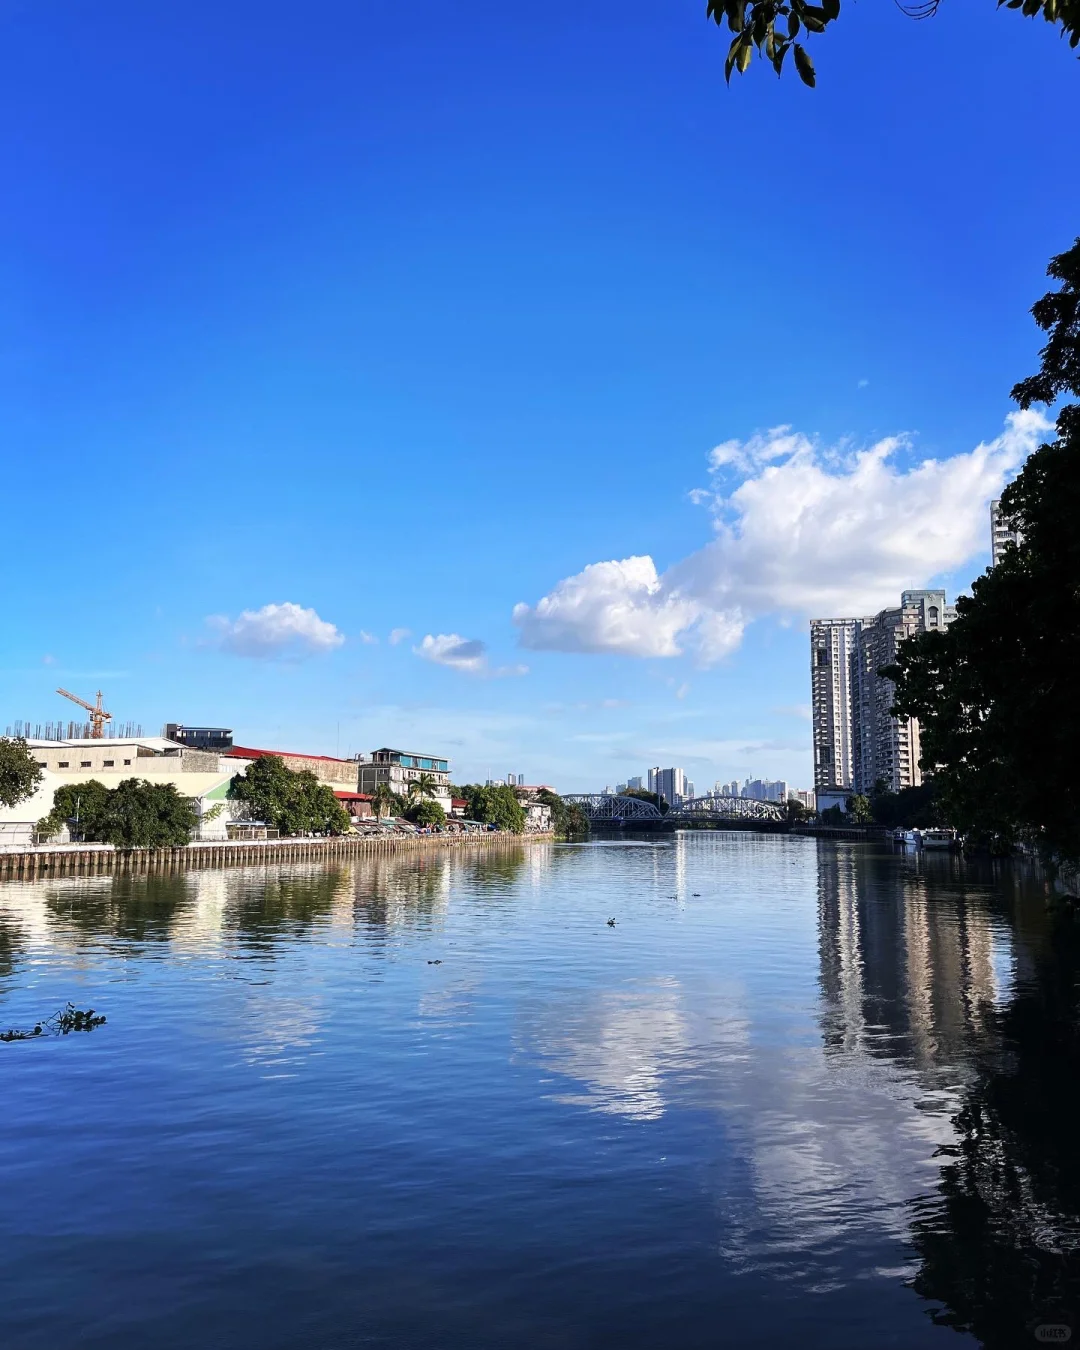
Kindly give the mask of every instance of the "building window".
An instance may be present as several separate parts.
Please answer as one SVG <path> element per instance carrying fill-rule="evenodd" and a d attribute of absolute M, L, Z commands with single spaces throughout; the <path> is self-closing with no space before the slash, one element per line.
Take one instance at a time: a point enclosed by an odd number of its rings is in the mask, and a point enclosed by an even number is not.
<path fill-rule="evenodd" d="M 47 768 L 47 761 L 37 761 L 37 766 L 43 769 Z"/>
<path fill-rule="evenodd" d="M 80 761 L 80 768 L 90 768 L 92 764 L 92 761 Z"/>
<path fill-rule="evenodd" d="M 69 767 L 69 761 L 59 761 L 58 764 L 58 768 L 65 769 Z"/>
<path fill-rule="evenodd" d="M 130 759 L 126 759 L 123 761 L 125 766 L 129 766 L 131 764 L 131 760 Z"/>
<path fill-rule="evenodd" d="M 109 759 L 111 760 L 103 760 L 103 767 L 114 767 L 116 761 Z"/>

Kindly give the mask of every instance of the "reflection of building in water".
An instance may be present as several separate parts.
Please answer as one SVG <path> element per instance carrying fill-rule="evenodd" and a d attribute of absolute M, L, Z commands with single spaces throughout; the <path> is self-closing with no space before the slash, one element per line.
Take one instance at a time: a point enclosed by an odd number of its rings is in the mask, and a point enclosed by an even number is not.
<path fill-rule="evenodd" d="M 999 973 L 1011 963 L 1010 931 L 961 887 L 949 888 L 947 875 L 934 875 L 932 889 L 920 867 L 949 868 L 951 859 L 909 860 L 875 856 L 863 850 L 822 846 L 819 852 L 819 940 L 824 1036 L 827 1048 L 908 1060 L 925 1069 L 952 1066 L 967 1059 L 987 1027 L 990 1012 L 1003 996 Z"/>

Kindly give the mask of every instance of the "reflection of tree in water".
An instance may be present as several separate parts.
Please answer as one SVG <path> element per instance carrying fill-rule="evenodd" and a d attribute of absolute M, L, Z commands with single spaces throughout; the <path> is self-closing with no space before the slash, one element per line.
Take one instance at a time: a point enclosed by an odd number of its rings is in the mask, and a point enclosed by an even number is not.
<path fill-rule="evenodd" d="M 177 912 L 190 900 L 185 877 L 181 874 L 148 875 L 119 874 L 96 885 L 75 882 L 69 886 L 62 883 L 45 891 L 45 908 L 51 922 L 75 940 L 106 936 L 137 942 L 169 941 L 170 927 Z"/>
<path fill-rule="evenodd" d="M 24 948 L 23 931 L 6 916 L 0 914 L 0 979 L 5 979 L 13 974 L 18 960 Z"/>
<path fill-rule="evenodd" d="M 914 1201 L 913 1239 L 922 1265 L 912 1285 L 923 1297 L 945 1305 L 931 1315 L 936 1322 L 970 1332 L 994 1350 L 1034 1344 L 1033 1327 L 1040 1323 L 1071 1322 L 1080 1315 L 1080 1150 L 1077 1146 L 1077 1123 L 1080 1104 L 1080 1045 L 1077 980 L 1080 969 L 1080 944 L 1071 925 L 1054 935 L 1032 980 L 1023 984 L 1000 1017 L 995 1047 L 980 1056 L 976 1081 L 964 1090 L 964 1105 L 954 1120 L 959 1138 L 952 1160 L 944 1165 L 936 1194 Z"/>
<path fill-rule="evenodd" d="M 275 946 L 285 930 L 292 936 L 330 915 L 348 884 L 348 869 L 342 865 L 308 869 L 268 868 L 254 876 L 250 874 L 237 874 L 235 890 L 230 886 L 231 892 L 223 923 L 224 930 L 238 935 L 249 945 L 269 948 Z"/>
<path fill-rule="evenodd" d="M 515 885 L 525 861 L 525 849 L 500 850 L 485 854 L 461 856 L 448 851 L 427 856 L 414 854 L 384 855 L 352 864 L 352 873 L 356 915 L 359 921 L 378 929 L 401 924 L 409 925 L 426 922 L 445 909 L 453 886 L 458 882 L 465 893 L 481 894 L 486 890 L 503 892 Z"/>

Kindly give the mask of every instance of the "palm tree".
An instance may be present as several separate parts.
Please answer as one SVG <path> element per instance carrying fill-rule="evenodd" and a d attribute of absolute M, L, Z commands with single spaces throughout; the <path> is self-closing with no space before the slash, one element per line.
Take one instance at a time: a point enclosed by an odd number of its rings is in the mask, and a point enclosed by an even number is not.
<path fill-rule="evenodd" d="M 390 815 L 400 804 L 400 799 L 386 782 L 377 784 L 372 795 L 372 808 L 377 819 L 381 819 L 384 814 Z"/>
<path fill-rule="evenodd" d="M 433 774 L 426 772 L 421 772 L 417 777 L 411 780 L 408 785 L 408 794 L 410 798 L 416 795 L 432 799 L 436 796 L 438 784 Z"/>

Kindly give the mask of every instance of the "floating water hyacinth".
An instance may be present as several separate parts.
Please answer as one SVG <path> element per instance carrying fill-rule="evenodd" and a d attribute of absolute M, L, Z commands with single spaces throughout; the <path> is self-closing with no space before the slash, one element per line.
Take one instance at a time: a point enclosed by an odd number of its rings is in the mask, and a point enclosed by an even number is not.
<path fill-rule="evenodd" d="M 32 1029 L 10 1029 L 0 1034 L 0 1042 L 28 1040 L 44 1035 L 65 1035 L 75 1031 L 89 1031 L 105 1023 L 107 1017 L 95 1013 L 94 1008 L 84 1011 L 76 1008 L 69 1002 L 65 1007 L 42 1021 L 35 1024 Z"/>

